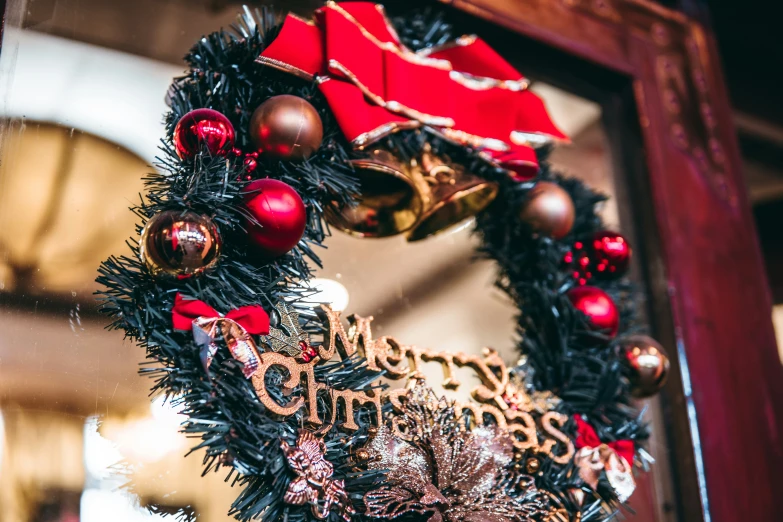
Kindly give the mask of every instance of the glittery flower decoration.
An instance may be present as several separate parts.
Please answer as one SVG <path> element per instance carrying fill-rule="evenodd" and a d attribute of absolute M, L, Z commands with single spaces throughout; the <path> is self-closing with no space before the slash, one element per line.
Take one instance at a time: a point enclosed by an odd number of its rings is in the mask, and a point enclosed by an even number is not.
<path fill-rule="evenodd" d="M 346 494 L 343 480 L 332 480 L 333 470 L 332 464 L 324 458 L 325 448 L 324 442 L 308 431 L 301 429 L 294 447 L 282 440 L 281 445 L 289 467 L 298 476 L 288 486 L 283 499 L 285 503 L 296 505 L 310 504 L 312 515 L 319 519 L 326 519 L 334 508 L 346 521 L 350 521 L 351 515 L 355 513 Z"/>
<path fill-rule="evenodd" d="M 395 416 L 393 426 L 381 427 L 365 448 L 369 455 L 369 468 L 387 471 L 386 484 L 365 494 L 366 514 L 374 518 L 393 519 L 406 515 L 419 514 L 429 522 L 523 522 L 544 519 L 550 512 L 549 497 L 537 489 L 530 478 L 525 476 L 512 477 L 507 470 L 513 458 L 513 440 L 508 434 L 493 427 L 483 427 L 467 430 L 463 419 L 457 418 L 453 404 L 435 397 L 433 392 L 419 384 L 408 395 L 403 404 L 404 412 Z"/>

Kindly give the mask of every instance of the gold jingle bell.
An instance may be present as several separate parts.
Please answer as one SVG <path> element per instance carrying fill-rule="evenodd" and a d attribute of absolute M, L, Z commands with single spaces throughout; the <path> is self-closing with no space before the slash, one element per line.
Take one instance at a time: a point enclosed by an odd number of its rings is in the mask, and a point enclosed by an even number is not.
<path fill-rule="evenodd" d="M 409 242 L 418 241 L 443 231 L 471 217 L 485 209 L 495 198 L 499 188 L 497 183 L 491 182 L 467 172 L 462 166 L 448 163 L 447 159 L 435 156 L 427 145 L 418 161 L 412 161 L 410 167 L 411 175 L 415 182 L 423 204 L 423 211 L 417 222 L 407 236 Z"/>
<path fill-rule="evenodd" d="M 396 235 L 409 230 L 416 222 L 422 210 L 422 201 L 405 165 L 390 152 L 382 149 L 372 150 L 369 158 L 356 159 L 349 162 L 354 168 L 361 185 L 361 200 L 357 206 L 340 208 L 330 207 L 326 209 L 326 218 L 329 223 L 339 229 L 357 237 L 380 238 Z"/>
<path fill-rule="evenodd" d="M 351 161 L 361 185 L 362 200 L 356 207 L 329 207 L 326 211 L 327 222 L 339 229 L 357 237 L 381 238 L 408 232 L 407 241 L 418 241 L 438 233 L 471 217 L 485 208 L 493 201 L 498 191 L 498 185 L 467 172 L 463 168 L 433 154 L 427 145 L 420 157 L 406 165 L 388 150 L 376 149 L 368 157 Z"/>

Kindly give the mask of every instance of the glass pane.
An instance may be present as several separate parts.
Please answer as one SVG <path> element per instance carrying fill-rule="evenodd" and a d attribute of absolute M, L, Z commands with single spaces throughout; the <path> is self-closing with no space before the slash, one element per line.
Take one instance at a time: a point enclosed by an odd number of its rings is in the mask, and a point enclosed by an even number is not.
<path fill-rule="evenodd" d="M 194 443 L 177 431 L 183 418 L 176 405 L 148 396 L 152 381 L 137 375 L 145 354 L 116 331 L 104 330 L 108 320 L 97 313 L 94 298 L 96 269 L 107 256 L 129 254 L 126 239 L 137 235 L 137 218 L 126 207 L 139 202 L 143 177 L 152 169 L 164 134 L 165 95 L 172 79 L 183 73 L 182 56 L 198 37 L 234 22 L 239 5 L 220 1 L 160 1 L 43 0 L 9 2 L 0 58 L 0 110 L 4 119 L 0 144 L 0 443 L 0 522 L 57 521 L 81 522 L 162 520 L 169 513 L 195 513 L 209 521 L 233 520 L 226 514 L 239 491 L 219 472 L 202 477 L 202 453 L 183 458 Z M 472 233 L 474 221 L 468 220 L 427 240 L 411 243 L 402 236 L 370 240 L 335 232 L 318 252 L 324 266 L 315 272 L 334 308 L 374 318 L 373 334 L 439 350 L 479 355 L 483 347 L 494 347 L 508 366 L 516 363 L 517 308 L 494 284 L 498 269 L 492 261 L 475 258 L 480 239 Z M 556 170 L 578 177 L 610 198 L 600 213 L 607 226 L 633 239 L 632 226 L 621 221 L 616 186 L 600 105 L 533 79 L 531 89 L 544 100 L 556 124 L 572 138 L 572 144 L 555 149 L 550 160 Z M 659 462 L 652 476 L 655 487 L 636 494 L 654 503 L 654 510 L 639 506 L 640 520 L 671 520 L 665 508 L 672 495 L 660 409 L 654 400 L 646 414 L 654 428 L 649 450 Z M 436 391 L 464 401 L 478 381 L 476 372 L 460 368 L 455 376 L 463 385 L 457 390 L 444 390 L 442 369 L 433 361 L 423 371 Z M 284 2 L 295 12 L 305 15 L 321 2 Z"/>

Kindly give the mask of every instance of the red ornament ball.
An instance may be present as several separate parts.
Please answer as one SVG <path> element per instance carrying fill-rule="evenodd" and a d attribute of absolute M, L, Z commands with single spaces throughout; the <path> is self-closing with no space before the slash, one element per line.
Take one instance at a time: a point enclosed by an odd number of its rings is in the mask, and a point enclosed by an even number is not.
<path fill-rule="evenodd" d="M 617 334 L 619 326 L 619 312 L 615 304 L 609 295 L 601 289 L 591 286 L 579 286 L 568 291 L 567 295 L 574 307 L 588 317 L 588 324 L 593 331 L 604 333 L 610 337 L 614 337 Z"/>
<path fill-rule="evenodd" d="M 248 219 L 247 225 L 249 242 L 256 247 L 261 255 L 265 258 L 279 257 L 294 248 L 303 236 L 306 224 L 306 208 L 299 194 L 291 187 L 284 182 L 272 179 L 259 179 L 248 184 L 245 190 L 245 205 L 253 219 Z"/>
<path fill-rule="evenodd" d="M 232 152 L 235 140 L 235 131 L 229 120 L 221 113 L 215 110 L 203 108 L 190 111 L 181 118 L 174 129 L 173 140 L 177 154 L 182 159 L 191 159 L 203 149 L 213 156 L 225 156 Z"/>
<path fill-rule="evenodd" d="M 626 272 L 630 264 L 632 250 L 630 244 L 621 234 L 610 231 L 599 231 L 594 235 L 592 244 L 594 267 L 592 271 L 597 277 L 612 278 L 620 276 Z"/>

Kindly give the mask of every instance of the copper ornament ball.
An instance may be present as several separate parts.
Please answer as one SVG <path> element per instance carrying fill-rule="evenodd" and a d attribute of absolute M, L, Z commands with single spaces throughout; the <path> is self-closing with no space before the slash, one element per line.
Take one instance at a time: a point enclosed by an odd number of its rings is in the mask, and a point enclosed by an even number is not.
<path fill-rule="evenodd" d="M 154 216 L 143 229 L 140 245 L 140 257 L 153 276 L 170 276 L 184 278 L 200 274 L 217 264 L 222 244 L 218 229 L 210 218 L 193 212 L 165 211 Z"/>
<path fill-rule="evenodd" d="M 622 353 L 628 372 L 632 395 L 637 398 L 648 398 L 659 392 L 665 383 L 669 374 L 670 363 L 663 347 L 657 341 L 646 335 L 634 335 L 623 338 L 620 342 Z"/>
<path fill-rule="evenodd" d="M 521 219 L 530 225 L 532 229 L 539 233 L 558 239 L 565 237 L 570 231 L 574 223 L 575 211 L 573 202 L 569 194 L 555 183 L 542 181 L 536 184 L 528 193 L 520 215 Z"/>
<path fill-rule="evenodd" d="M 306 159 L 318 149 L 323 139 L 323 125 L 317 110 L 308 102 L 302 98 L 291 95 L 279 95 L 270 98 L 261 104 L 252 114 L 249 131 L 252 141 L 259 153 L 266 157 L 292 161 L 301 161 Z"/>

